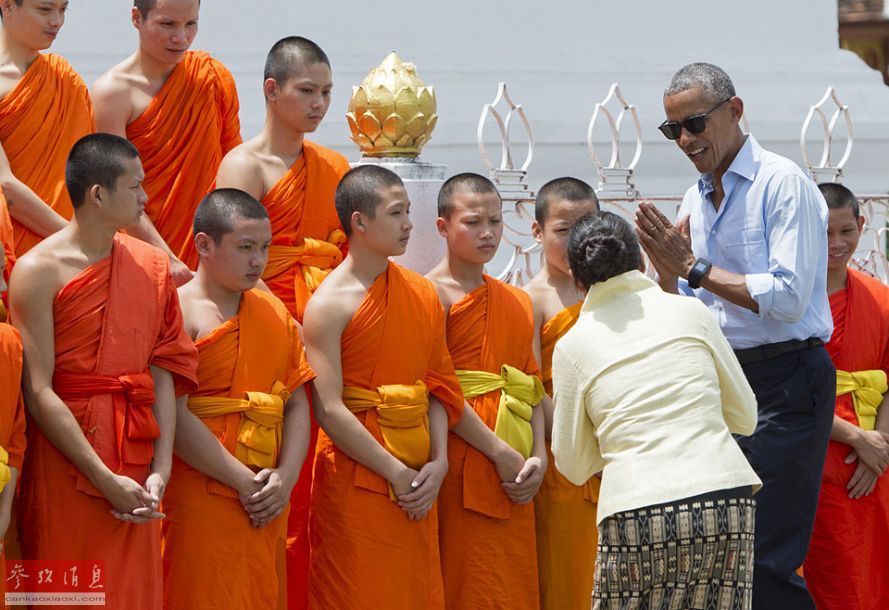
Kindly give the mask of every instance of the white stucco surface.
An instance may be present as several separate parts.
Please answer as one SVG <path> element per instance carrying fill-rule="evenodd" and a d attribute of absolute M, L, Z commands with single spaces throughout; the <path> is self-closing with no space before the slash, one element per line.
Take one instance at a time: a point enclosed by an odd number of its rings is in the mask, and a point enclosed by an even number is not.
<path fill-rule="evenodd" d="M 487 2 L 460 0 L 395 4 L 352 0 L 322 3 L 293 0 L 204 0 L 196 46 L 220 57 L 232 70 L 239 85 L 244 136 L 255 134 L 262 121 L 261 75 L 266 51 L 280 37 L 298 33 L 314 40 L 327 50 L 334 66 L 335 90 L 330 113 L 314 139 L 358 160 L 344 117 L 351 88 L 392 49 L 417 65 L 421 77 L 436 87 L 440 119 L 432 140 L 422 155 L 426 161 L 448 164 L 450 171 L 483 170 L 474 139 L 481 106 L 493 98 L 498 80 L 505 80 L 533 123 L 538 147 L 529 178 L 533 186 L 557 175 L 574 174 L 592 181 L 597 178 L 583 141 L 594 103 L 605 96 L 611 81 L 619 81 L 628 100 L 638 106 L 647 145 L 636 173 L 642 194 L 679 194 L 695 177 L 694 168 L 655 130 L 662 117 L 661 93 L 673 71 L 687 62 L 702 60 L 721 64 L 733 77 L 740 96 L 745 100 L 751 130 L 764 145 L 801 162 L 798 143 L 800 126 L 808 108 L 832 83 L 852 110 L 857 143 L 846 173 L 846 183 L 859 192 L 889 191 L 889 92 L 879 75 L 851 53 L 838 49 L 836 0 L 802 0 L 733 2 L 632 0 L 612 4 L 586 0 Z M 127 0 L 76 0 L 71 3 L 68 20 L 53 50 L 67 56 L 90 84 L 105 69 L 128 54 L 136 43 Z"/>

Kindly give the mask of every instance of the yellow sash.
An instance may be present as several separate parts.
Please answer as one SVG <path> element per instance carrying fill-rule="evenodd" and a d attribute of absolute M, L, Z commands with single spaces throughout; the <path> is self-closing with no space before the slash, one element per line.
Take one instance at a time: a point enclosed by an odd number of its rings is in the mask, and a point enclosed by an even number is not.
<path fill-rule="evenodd" d="M 881 370 L 871 370 L 852 372 L 837 370 L 837 378 L 836 397 L 851 393 L 855 412 L 858 418 L 860 427 L 865 430 L 874 430 L 878 410 L 883 400 L 883 396 L 889 388 L 885 371 Z"/>
<path fill-rule="evenodd" d="M 264 468 L 276 468 L 283 428 L 284 406 L 290 395 L 285 385 L 279 381 L 275 381 L 271 393 L 255 392 L 246 392 L 243 399 L 220 397 L 189 397 L 188 404 L 190 411 L 200 418 L 206 418 L 241 413 L 241 421 L 238 433 L 235 457 L 249 467 Z"/>
<path fill-rule="evenodd" d="M 375 408 L 376 418 L 385 448 L 403 463 L 413 469 L 420 469 L 428 460 L 430 449 L 430 441 L 428 411 L 428 394 L 426 386 L 421 380 L 413 385 L 383 385 L 374 390 L 346 386 L 343 390 L 343 403 L 355 415 Z"/>
<path fill-rule="evenodd" d="M 323 280 L 343 259 L 340 247 L 346 240 L 346 235 L 338 229 L 333 231 L 326 240 L 319 240 L 311 238 L 305 238 L 303 244 L 298 246 L 271 245 L 269 249 L 269 256 L 267 265 L 263 275 L 263 279 L 275 277 L 298 263 L 302 268 L 303 278 L 310 295 L 314 292 Z"/>
<path fill-rule="evenodd" d="M 515 368 L 504 364 L 499 375 L 483 371 L 469 371 L 461 370 L 455 371 L 466 399 L 470 399 L 499 389 L 501 392 L 494 433 L 526 458 L 530 457 L 533 446 L 533 435 L 530 423 L 534 406 L 540 402 L 544 394 L 544 387 L 539 377 L 530 376 Z"/>
<path fill-rule="evenodd" d="M 8 463 L 9 456 L 7 451 L 0 445 L 0 491 L 1 493 L 11 478 L 11 472 Z"/>

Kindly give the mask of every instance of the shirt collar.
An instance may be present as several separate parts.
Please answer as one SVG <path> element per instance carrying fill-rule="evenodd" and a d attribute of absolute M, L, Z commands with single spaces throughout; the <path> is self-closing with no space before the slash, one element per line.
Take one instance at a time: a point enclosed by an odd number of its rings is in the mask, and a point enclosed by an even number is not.
<path fill-rule="evenodd" d="M 725 174 L 734 174 L 752 182 L 755 177 L 758 164 L 761 155 L 762 149 L 752 134 L 748 134 L 742 147 L 736 155 Z M 713 180 L 713 174 L 704 174 L 699 178 L 698 185 L 702 197 L 713 190 L 712 184 Z"/>
<path fill-rule="evenodd" d="M 595 309 L 621 293 L 631 293 L 653 288 L 660 290 L 656 283 L 638 270 L 632 270 L 595 284 L 591 286 L 585 299 L 581 311 L 583 312 Z"/>

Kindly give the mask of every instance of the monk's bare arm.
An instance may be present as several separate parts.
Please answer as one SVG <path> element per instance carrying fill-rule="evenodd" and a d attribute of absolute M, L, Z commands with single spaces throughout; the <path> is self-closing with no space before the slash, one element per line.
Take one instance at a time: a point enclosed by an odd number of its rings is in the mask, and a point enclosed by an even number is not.
<path fill-rule="evenodd" d="M 253 479 L 255 483 L 262 485 L 262 489 L 243 500 L 254 527 L 263 527 L 278 517 L 288 505 L 292 490 L 298 479 L 308 449 L 309 439 L 309 427 L 308 402 L 304 388 L 300 387 L 291 396 L 285 407 L 281 450 L 276 468 L 263 470 Z"/>
<path fill-rule="evenodd" d="M 542 301 L 534 290 L 526 290 L 530 297 L 532 304 L 533 334 L 532 346 L 535 360 L 543 368 L 541 338 L 542 327 L 544 323 L 544 307 Z M 551 441 L 554 405 L 551 399 L 548 395 L 544 395 L 540 405 L 543 411 L 544 423 L 544 435 L 547 442 Z"/>
<path fill-rule="evenodd" d="M 42 237 L 55 233 L 66 225 L 67 221 L 55 211 L 25 184 L 18 180 L 13 173 L 8 159 L 1 145 L 0 148 L 0 186 L 7 201 L 10 216 L 30 230 Z"/>
<path fill-rule="evenodd" d="M 421 469 L 412 482 L 413 491 L 405 495 L 400 495 L 398 499 L 399 506 L 406 511 L 412 520 L 425 518 L 435 502 L 448 469 L 447 448 L 448 418 L 445 409 L 436 397 L 429 396 L 430 459 Z"/>
<path fill-rule="evenodd" d="M 192 271 L 183 263 L 169 247 L 160 235 L 152 221 L 148 218 L 147 214 L 140 215 L 139 224 L 125 230 L 128 234 L 160 249 L 166 254 L 169 259 L 170 267 L 170 273 L 176 286 L 181 286 L 188 282 L 194 275 Z"/>
<path fill-rule="evenodd" d="M 462 418 L 450 429 L 454 433 L 483 454 L 494 464 L 501 481 L 514 481 L 524 464 L 521 454 L 496 435 L 481 419 L 475 411 L 467 403 L 464 407 Z"/>
<path fill-rule="evenodd" d="M 0 495 L 0 553 L 3 548 L 2 541 L 5 536 L 9 526 L 11 518 L 11 511 L 19 473 L 17 469 L 13 467 L 9 467 L 10 473 L 10 478 Z"/>
<path fill-rule="evenodd" d="M 245 496 L 257 490 L 258 486 L 253 483 L 254 473 L 226 449 L 203 422 L 188 409 L 187 402 L 188 396 L 179 396 L 176 401 L 176 432 L 174 442 L 174 451 L 190 467 L 238 491 L 240 496 Z"/>
<path fill-rule="evenodd" d="M 223 159 L 218 170 L 216 178 L 216 188 L 234 188 L 244 191 L 260 201 L 265 195 L 265 186 L 262 177 L 261 168 L 255 158 L 244 151 L 242 145 L 229 152 Z"/>
<path fill-rule="evenodd" d="M 533 408 L 531 421 L 533 444 L 531 456 L 526 462 L 515 483 L 506 482 L 502 484 L 505 492 L 512 501 L 519 504 L 526 504 L 532 501 L 540 488 L 548 465 L 548 460 L 545 446 L 544 425 L 544 414 L 539 405 Z"/>
<path fill-rule="evenodd" d="M 152 464 L 152 474 L 161 475 L 164 487 L 169 480 L 172 464 L 172 456 L 176 427 L 176 399 L 173 378 L 171 372 L 151 365 L 150 369 L 155 388 L 155 402 L 153 406 L 153 412 L 160 431 L 160 435 L 154 444 L 154 454 Z"/>
<path fill-rule="evenodd" d="M 308 451 L 310 432 L 310 422 L 308 401 L 304 386 L 295 390 L 285 406 L 282 446 L 277 469 L 281 474 L 288 488 L 292 488 L 296 483 Z"/>
<path fill-rule="evenodd" d="M 396 494 L 400 495 L 410 490 L 416 471 L 408 467 L 383 448 L 358 419 L 347 408 L 342 401 L 343 383 L 341 353 L 341 335 L 352 316 L 332 296 L 316 293 L 307 305 L 303 327 L 308 363 L 317 375 L 313 385 L 313 391 L 316 419 L 338 448 L 351 458 L 377 473 L 391 483 Z"/>
<path fill-rule="evenodd" d="M 10 315 L 21 335 L 24 356 L 23 387 L 26 406 L 34 421 L 51 443 L 69 459 L 89 481 L 99 489 L 117 511 L 128 513 L 151 502 L 149 496 L 136 481 L 115 474 L 104 464 L 85 437 L 80 426 L 67 406 L 54 391 L 51 381 L 55 365 L 54 326 L 52 305 L 57 289 L 57 270 L 49 264 L 40 264 L 34 252 L 20 260 L 14 268 L 10 282 Z"/>

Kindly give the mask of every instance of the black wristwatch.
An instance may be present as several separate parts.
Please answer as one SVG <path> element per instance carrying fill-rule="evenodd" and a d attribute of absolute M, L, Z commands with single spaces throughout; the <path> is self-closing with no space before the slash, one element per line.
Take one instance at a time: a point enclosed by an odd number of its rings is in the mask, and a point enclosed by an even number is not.
<path fill-rule="evenodd" d="M 710 270 L 712 266 L 711 262 L 702 258 L 697 258 L 694 263 L 688 274 L 687 281 L 690 288 L 695 289 L 699 288 L 704 277 Z"/>

